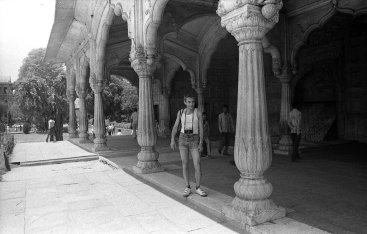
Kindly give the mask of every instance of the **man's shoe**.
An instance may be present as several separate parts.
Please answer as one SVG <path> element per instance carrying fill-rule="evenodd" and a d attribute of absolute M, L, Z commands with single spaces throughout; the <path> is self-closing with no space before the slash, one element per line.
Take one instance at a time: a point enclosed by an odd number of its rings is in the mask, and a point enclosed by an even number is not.
<path fill-rule="evenodd" d="M 184 198 L 185 197 L 188 197 L 191 193 L 191 188 L 187 187 L 186 187 L 183 193 Z"/>
<path fill-rule="evenodd" d="M 208 196 L 207 195 L 200 187 L 196 189 L 196 193 L 201 196 L 204 197 Z"/>

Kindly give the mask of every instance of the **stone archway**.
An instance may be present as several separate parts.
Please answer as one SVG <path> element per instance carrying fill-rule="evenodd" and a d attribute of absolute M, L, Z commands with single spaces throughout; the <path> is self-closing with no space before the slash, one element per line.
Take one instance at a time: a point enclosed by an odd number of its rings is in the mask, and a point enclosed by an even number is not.
<path fill-rule="evenodd" d="M 171 82 L 170 91 L 170 98 L 169 102 L 170 110 L 170 128 L 171 126 L 171 129 L 175 122 L 178 110 L 185 108 L 183 101 L 184 95 L 188 93 L 195 93 L 195 91 L 192 87 L 191 85 L 190 76 L 189 72 L 186 71 L 181 68 L 179 68 L 175 73 Z"/>
<path fill-rule="evenodd" d="M 294 101 L 302 103 L 306 116 L 305 131 L 310 133 L 304 137 L 310 140 L 317 141 L 321 141 L 325 139 L 330 139 L 359 140 L 367 137 L 366 104 L 367 106 L 367 83 L 365 77 L 367 73 L 367 68 L 364 64 L 367 59 L 366 51 L 367 47 L 365 43 L 367 39 L 367 15 L 363 15 L 356 17 L 347 14 L 337 13 L 324 26 L 312 32 L 304 46 L 300 49 L 298 58 L 299 70 L 299 74 L 293 82 Z"/>

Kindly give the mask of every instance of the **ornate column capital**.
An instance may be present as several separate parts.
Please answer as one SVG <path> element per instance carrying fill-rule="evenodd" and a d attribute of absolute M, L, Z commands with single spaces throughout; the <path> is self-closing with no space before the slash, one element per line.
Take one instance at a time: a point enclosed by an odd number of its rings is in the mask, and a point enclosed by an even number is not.
<path fill-rule="evenodd" d="M 235 1 L 231 0 L 221 0 L 218 6 L 217 13 L 221 18 L 221 25 L 227 29 L 236 39 L 239 43 L 254 42 L 260 42 L 267 32 L 275 26 L 279 19 L 279 11 L 282 7 L 282 3 L 281 0 L 239 0 Z"/>
<path fill-rule="evenodd" d="M 149 53 L 145 52 L 143 47 L 141 46 L 137 46 L 132 53 L 130 57 L 131 65 L 131 66 L 138 75 L 140 79 L 141 78 L 150 77 L 153 73 L 157 67 L 158 63 L 157 54 L 158 53 L 150 51 Z"/>
<path fill-rule="evenodd" d="M 67 97 L 70 102 L 74 102 L 76 99 L 76 91 L 74 90 L 67 90 L 67 94 L 66 92 Z"/>
<path fill-rule="evenodd" d="M 131 62 L 131 65 L 134 70 L 138 75 L 139 78 L 151 77 L 156 68 L 156 64 L 154 61 L 151 65 L 147 63 L 147 59 L 143 58 L 137 58 Z"/>
<path fill-rule="evenodd" d="M 89 82 L 90 80 L 90 85 L 94 93 L 101 93 L 103 90 L 105 86 L 105 82 L 102 80 L 97 79 L 95 74 L 94 74 L 90 77 Z"/>
<path fill-rule="evenodd" d="M 87 93 L 85 87 L 82 86 L 78 83 L 75 88 L 77 96 L 79 96 L 77 97 L 83 99 L 85 98 Z"/>

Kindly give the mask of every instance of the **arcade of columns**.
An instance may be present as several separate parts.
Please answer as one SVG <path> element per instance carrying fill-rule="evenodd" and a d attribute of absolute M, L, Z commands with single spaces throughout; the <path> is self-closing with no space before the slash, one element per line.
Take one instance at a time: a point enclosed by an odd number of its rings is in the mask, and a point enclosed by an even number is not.
<path fill-rule="evenodd" d="M 231 204 L 223 209 L 226 216 L 245 225 L 254 225 L 283 217 L 285 216 L 285 209 L 274 204 L 269 198 L 272 192 L 272 186 L 262 175 L 270 167 L 272 159 L 272 149 L 268 126 L 268 119 L 265 89 L 263 52 L 270 53 L 273 59 L 273 71 L 281 83 L 281 92 L 280 123 L 282 136 L 280 142 L 280 148 L 287 151 L 291 143 L 286 126 L 287 114 L 290 110 L 292 68 L 296 67 L 294 61 L 295 51 L 300 47 L 310 31 L 312 23 L 319 23 L 324 11 L 309 21 L 302 32 L 290 30 L 293 36 L 286 42 L 284 63 L 281 70 L 280 52 L 268 40 L 265 35 L 279 22 L 279 12 L 283 5 L 281 0 L 244 0 L 240 1 L 220 0 L 216 14 L 220 16 L 222 28 L 216 27 L 207 38 L 210 42 L 202 47 L 204 51 L 199 62 L 199 69 L 179 63 L 182 68 L 190 73 L 192 85 L 198 96 L 198 108 L 204 110 L 204 98 L 203 93 L 206 87 L 206 70 L 209 63 L 208 58 L 219 41 L 227 33 L 224 28 L 238 41 L 239 57 L 238 92 L 236 134 L 234 156 L 237 168 L 240 172 L 240 178 L 234 185 L 235 197 Z M 139 161 L 133 170 L 137 173 L 152 173 L 164 170 L 158 160 L 159 156 L 154 147 L 157 141 L 154 127 L 153 92 L 153 74 L 158 67 L 163 67 L 163 74 L 166 78 L 162 85 L 160 108 L 161 114 L 161 125 L 165 126 L 168 133 L 170 84 L 178 65 L 162 62 L 159 55 L 165 52 L 163 46 L 159 45 L 158 29 L 168 0 L 114 0 L 95 3 L 95 9 L 90 23 L 86 24 L 84 40 L 66 61 L 68 81 L 67 90 L 70 110 L 69 137 L 78 137 L 81 144 L 89 141 L 87 131 L 88 126 L 85 105 L 86 87 L 88 80 L 95 96 L 94 113 L 95 151 L 107 150 L 102 95 L 105 82 L 106 45 L 110 26 L 115 15 L 121 17 L 127 22 L 129 37 L 131 41 L 130 60 L 131 66 L 138 76 L 139 84 L 139 123 L 138 140 L 141 150 L 137 156 Z M 75 109 L 74 102 L 77 96 L 79 100 L 79 135 L 76 134 L 75 123 Z M 286 51 L 289 43 L 294 50 Z M 298 15 L 293 22 L 284 25 L 296 24 Z M 171 53 L 167 58 L 177 59 Z M 331 3 L 326 7 L 335 6 L 335 3 Z M 210 41 L 215 34 L 214 42 Z M 287 35 L 287 28 L 283 32 Z"/>

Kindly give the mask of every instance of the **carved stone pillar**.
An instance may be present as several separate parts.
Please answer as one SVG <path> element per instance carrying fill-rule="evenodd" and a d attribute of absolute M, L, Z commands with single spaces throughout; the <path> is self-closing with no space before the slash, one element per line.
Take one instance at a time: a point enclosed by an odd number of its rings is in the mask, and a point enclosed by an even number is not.
<path fill-rule="evenodd" d="M 170 127 L 170 117 L 169 100 L 169 96 L 168 92 L 166 88 L 163 88 L 162 101 L 160 109 L 161 109 L 160 120 L 160 124 L 163 136 L 170 136 L 171 132 Z"/>
<path fill-rule="evenodd" d="M 276 4 L 263 5 L 264 1 L 248 1 L 236 2 L 229 0 L 223 0 L 219 3 L 217 12 L 221 18 L 221 23 L 236 39 L 239 43 L 239 68 L 238 91 L 237 118 L 234 156 L 236 165 L 240 173 L 241 178 L 235 183 L 234 188 L 236 196 L 230 205 L 222 208 L 227 218 L 234 220 L 244 226 L 249 225 L 255 225 L 276 219 L 281 218 L 285 216 L 285 209 L 281 207 L 276 206 L 269 198 L 272 192 L 272 186 L 264 177 L 264 172 L 271 166 L 272 154 L 270 137 L 268 129 L 268 116 L 267 112 L 263 60 L 263 48 L 261 42 L 266 33 L 278 22 L 278 12 L 281 7 L 281 3 L 277 1 L 271 1 Z"/>
<path fill-rule="evenodd" d="M 279 141 L 279 153 L 288 155 L 291 152 L 292 148 L 292 141 L 291 137 L 289 133 L 288 120 L 288 113 L 289 115 L 291 105 L 290 100 L 290 83 L 292 75 L 291 71 L 288 68 L 287 63 L 283 68 L 282 72 L 278 77 L 281 83 L 281 99 L 280 122 L 280 129 L 281 137 Z"/>
<path fill-rule="evenodd" d="M 69 138 L 77 138 L 76 125 L 76 121 L 75 106 L 76 94 L 75 90 L 68 90 L 67 92 L 67 96 L 69 104 L 69 124 L 68 128 Z"/>
<path fill-rule="evenodd" d="M 88 128 L 87 111 L 85 107 L 85 98 L 87 95 L 85 87 L 85 83 L 78 83 L 76 87 L 76 94 L 78 95 L 79 101 L 79 106 L 80 104 L 79 111 L 79 143 L 81 144 L 90 142 L 88 132 Z"/>
<path fill-rule="evenodd" d="M 76 87 L 76 92 L 79 99 L 80 108 L 79 109 L 79 143 L 88 143 L 90 142 L 89 138 L 89 134 L 87 133 L 88 129 L 87 113 L 86 109 L 85 100 L 86 94 L 85 83 L 78 83 Z"/>
<path fill-rule="evenodd" d="M 204 89 L 201 87 L 199 87 L 195 89 L 197 93 L 198 97 L 198 110 L 202 112 L 204 111 L 204 95 L 203 97 Z"/>
<path fill-rule="evenodd" d="M 132 61 L 131 65 L 135 71 L 138 75 L 139 79 L 139 99 L 138 122 L 138 135 L 137 137 L 138 143 L 141 147 L 141 150 L 137 156 L 138 157 L 138 161 L 137 165 L 132 168 L 137 173 L 143 174 L 164 171 L 161 165 L 158 161 L 159 154 L 156 152 L 154 147 L 156 143 L 157 139 L 155 131 L 153 104 L 152 79 L 152 74 L 155 68 L 155 62 L 148 64 L 147 59 L 140 55 L 141 56 L 136 58 Z"/>
<path fill-rule="evenodd" d="M 105 126 L 105 119 L 103 107 L 103 98 L 102 93 L 104 88 L 104 84 L 102 80 L 97 80 L 93 77 L 90 81 L 91 87 L 94 93 L 94 132 L 95 136 L 94 143 L 94 150 L 95 152 L 108 150 L 105 131 L 106 131 Z"/>

